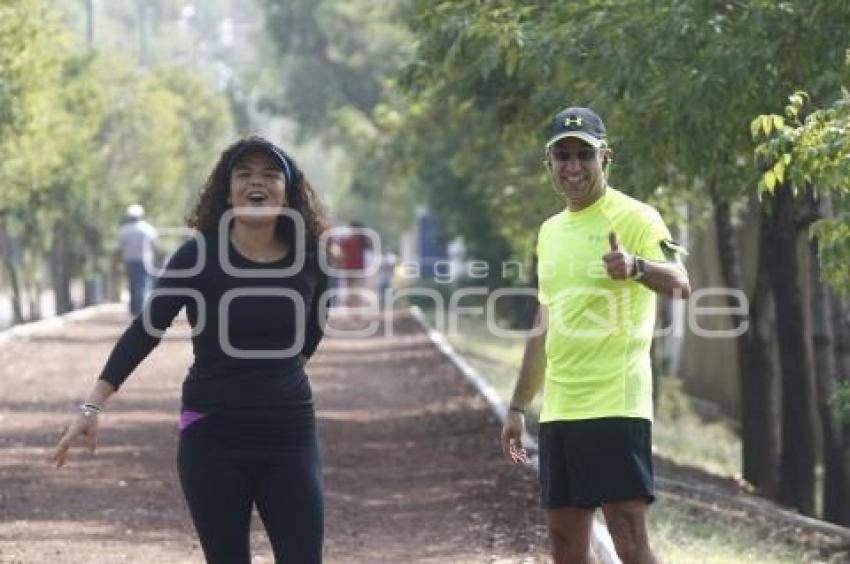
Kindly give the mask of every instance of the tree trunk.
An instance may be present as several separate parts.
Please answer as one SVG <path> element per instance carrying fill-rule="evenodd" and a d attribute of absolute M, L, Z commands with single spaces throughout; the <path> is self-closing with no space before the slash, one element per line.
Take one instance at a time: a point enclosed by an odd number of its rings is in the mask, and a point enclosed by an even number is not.
<path fill-rule="evenodd" d="M 13 315 L 12 324 L 18 324 L 23 322 L 23 305 L 20 284 L 20 278 L 13 251 L 11 239 L 7 235 L 4 227 L 0 233 L 0 254 L 2 254 L 3 267 L 6 272 L 12 294 L 11 293 L 10 299 Z"/>
<path fill-rule="evenodd" d="M 41 297 L 42 291 L 41 284 L 37 282 L 29 288 L 27 293 L 29 306 L 29 321 L 34 321 L 42 319 Z"/>
<path fill-rule="evenodd" d="M 834 346 L 835 358 L 839 378 L 842 382 L 850 379 L 850 305 L 845 298 L 830 292 L 831 310 L 832 314 L 833 328 L 835 336 Z"/>
<path fill-rule="evenodd" d="M 13 317 L 12 324 L 18 324 L 24 322 L 22 297 L 20 289 L 20 281 L 17 267 L 11 257 L 5 252 L 3 258 L 4 268 L 6 271 L 11 291 L 10 302 L 11 302 Z"/>
<path fill-rule="evenodd" d="M 85 279 L 84 292 L 84 306 L 91 306 L 97 304 L 102 303 L 104 299 L 104 282 L 105 276 L 100 273 L 96 273 Z"/>
<path fill-rule="evenodd" d="M 50 261 L 56 313 L 57 315 L 71 311 L 73 307 L 70 293 L 69 254 L 67 247 L 67 238 L 65 234 L 65 228 L 58 222 L 54 224 L 53 235 L 53 245 L 50 256 Z"/>
<path fill-rule="evenodd" d="M 760 229 L 760 240 L 755 288 L 749 301 L 749 319 L 740 315 L 733 315 L 733 325 L 738 326 L 749 321 L 751 327 L 737 339 L 737 357 L 741 410 L 741 429 L 743 476 L 765 496 L 775 499 L 779 482 L 780 420 L 776 399 L 778 394 L 775 372 L 770 354 L 771 333 L 767 316 L 770 299 L 766 259 L 770 251 L 766 243 L 768 226 L 762 221 Z M 738 250 L 735 244 L 729 203 L 713 194 L 715 213 L 715 223 L 722 276 L 727 288 L 743 291 Z M 729 307 L 737 305 L 730 296 Z"/>
<path fill-rule="evenodd" d="M 650 351 L 650 360 L 652 368 L 652 403 L 655 416 L 660 412 L 661 408 L 660 379 L 661 375 L 671 375 L 669 368 L 669 364 L 666 360 L 664 352 L 664 337 L 653 337 L 651 344 Z M 666 306 L 666 298 L 659 297 L 657 304 L 656 314 L 658 320 L 656 325 L 665 328 L 671 325 L 672 319 Z"/>
<path fill-rule="evenodd" d="M 758 489 L 761 494 L 771 499 L 778 498 L 782 419 L 778 371 L 774 358 L 775 328 L 774 322 L 775 310 L 768 263 L 771 250 L 769 243 L 769 223 L 762 214 L 759 230 L 759 244 L 755 285 L 749 301 L 750 330 L 739 338 L 739 348 L 742 358 L 739 363 L 743 368 L 740 385 L 742 399 L 741 406 L 743 462 L 745 475 L 753 476 L 750 480 Z"/>
<path fill-rule="evenodd" d="M 844 524 L 848 522 L 845 514 L 847 492 L 844 480 L 845 472 L 842 455 L 842 445 L 846 438 L 842 436 L 841 424 L 833 408 L 830 404 L 830 400 L 835 392 L 837 371 L 834 347 L 834 335 L 830 313 L 831 309 L 830 297 L 820 274 L 820 263 L 818 257 L 818 246 L 816 240 L 812 240 L 809 245 L 810 249 L 810 267 L 812 295 L 812 333 L 818 409 L 823 440 L 824 480 L 822 486 L 824 519 L 834 522 Z"/>
<path fill-rule="evenodd" d="M 834 334 L 834 348 L 837 382 L 845 384 L 850 377 L 850 326 L 848 322 L 848 305 L 846 300 L 830 292 L 830 299 L 832 323 Z M 837 522 L 846 525 L 850 525 L 850 425 L 843 423 L 840 430 L 843 439 L 839 455 L 843 474 L 841 478 L 844 492 Z"/>
<path fill-rule="evenodd" d="M 814 495 L 816 452 L 815 446 L 816 434 L 813 373 L 809 339 L 804 326 L 803 294 L 799 285 L 799 264 L 797 250 L 800 227 L 796 219 L 795 200 L 788 186 L 780 186 L 774 194 L 770 228 L 769 268 L 777 312 L 777 329 L 782 377 L 782 445 L 780 461 L 779 501 L 807 515 L 814 514 Z"/>

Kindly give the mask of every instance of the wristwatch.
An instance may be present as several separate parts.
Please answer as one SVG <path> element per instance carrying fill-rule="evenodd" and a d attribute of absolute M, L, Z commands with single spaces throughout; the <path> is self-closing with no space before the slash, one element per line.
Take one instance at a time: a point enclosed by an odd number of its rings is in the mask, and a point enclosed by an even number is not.
<path fill-rule="evenodd" d="M 633 266 L 631 274 L 631 279 L 640 280 L 644 275 L 646 271 L 646 261 L 641 257 L 635 255 L 633 258 Z"/>

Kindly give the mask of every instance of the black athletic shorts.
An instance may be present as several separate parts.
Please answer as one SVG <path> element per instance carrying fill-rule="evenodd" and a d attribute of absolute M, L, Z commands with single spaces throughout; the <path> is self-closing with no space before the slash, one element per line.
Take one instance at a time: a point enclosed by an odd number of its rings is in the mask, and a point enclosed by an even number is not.
<path fill-rule="evenodd" d="M 640 418 L 615 417 L 570 421 L 554 421 L 539 424 L 539 460 L 542 508 L 555 509 L 567 507 L 596 508 L 607 502 L 637 499 L 643 499 L 650 503 L 654 501 L 653 475 L 650 421 Z"/>

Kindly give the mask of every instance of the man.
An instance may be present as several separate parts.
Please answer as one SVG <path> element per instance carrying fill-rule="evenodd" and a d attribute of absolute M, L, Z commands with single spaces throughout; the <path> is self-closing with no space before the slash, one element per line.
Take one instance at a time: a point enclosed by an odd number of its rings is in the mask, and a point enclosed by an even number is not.
<path fill-rule="evenodd" d="M 367 286 L 367 281 L 365 272 L 369 264 L 372 250 L 371 239 L 364 234 L 365 228 L 364 224 L 358 221 L 351 221 L 344 235 L 340 238 L 339 243 L 341 255 L 341 267 L 344 271 L 344 275 L 341 281 L 343 284 L 344 292 L 342 301 L 344 305 L 353 306 L 361 306 L 364 301 L 364 293 Z"/>
<path fill-rule="evenodd" d="M 557 564 L 590 562 L 590 527 L 596 507 L 601 507 L 620 559 L 626 564 L 657 562 L 648 544 L 648 504 L 654 500 L 651 452 L 652 384 L 649 350 L 655 321 L 655 293 L 687 297 L 690 291 L 687 273 L 677 258 L 678 249 L 657 210 L 607 186 L 606 175 L 613 154 L 607 144 L 605 127 L 600 117 L 590 109 L 573 107 L 557 113 L 551 125 L 544 157 L 552 182 L 565 199 L 567 208 L 542 223 L 537 244 L 539 289 L 536 328 L 527 340 L 523 361 L 501 437 L 503 453 L 513 462 L 527 461 L 521 442 L 525 410 L 539 389 L 543 388 L 539 446 L 542 503 L 547 515 L 554 559 Z"/>
<path fill-rule="evenodd" d="M 137 316 L 142 310 L 144 302 L 152 288 L 152 275 L 154 264 L 154 246 L 157 236 L 157 230 L 143 219 L 144 215 L 144 208 L 138 204 L 128 206 L 126 214 L 127 220 L 119 230 L 119 246 L 126 269 L 129 284 L 130 302 L 130 312 L 133 317 Z"/>

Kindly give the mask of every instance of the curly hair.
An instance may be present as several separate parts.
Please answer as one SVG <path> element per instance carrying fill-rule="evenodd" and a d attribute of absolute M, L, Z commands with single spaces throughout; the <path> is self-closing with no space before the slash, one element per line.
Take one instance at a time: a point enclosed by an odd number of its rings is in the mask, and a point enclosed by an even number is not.
<path fill-rule="evenodd" d="M 254 151 L 268 152 L 272 150 L 284 158 L 290 170 L 286 177 L 286 188 L 287 206 L 301 214 L 306 228 L 305 240 L 308 250 L 316 250 L 319 238 L 323 232 L 330 227 L 325 210 L 316 193 L 293 159 L 277 146 L 260 137 L 253 136 L 236 142 L 224 150 L 206 182 L 201 188 L 198 203 L 186 219 L 187 225 L 206 235 L 215 234 L 219 227 L 219 223 L 224 213 L 232 207 L 229 201 L 231 185 L 231 172 L 236 158 Z M 292 247 L 295 243 L 295 224 L 289 216 L 280 216 L 278 220 L 276 230 L 278 237 Z"/>

